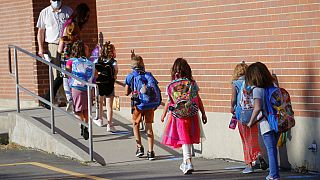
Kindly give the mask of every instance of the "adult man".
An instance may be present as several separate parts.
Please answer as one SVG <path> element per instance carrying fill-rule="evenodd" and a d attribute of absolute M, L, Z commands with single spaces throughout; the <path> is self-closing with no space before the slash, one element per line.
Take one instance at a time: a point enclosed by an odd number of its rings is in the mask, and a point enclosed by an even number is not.
<path fill-rule="evenodd" d="M 38 32 L 37 37 L 39 49 L 38 54 L 39 56 L 43 57 L 44 53 L 44 42 L 48 43 L 48 53 L 51 59 L 51 62 L 60 67 L 60 60 L 56 58 L 59 40 L 63 26 L 65 22 L 69 17 L 72 13 L 72 9 L 66 6 L 62 6 L 62 0 L 50 0 L 51 5 L 42 10 L 40 13 L 36 27 L 38 28 Z M 55 80 L 54 85 L 54 97 L 62 83 L 62 79 L 60 76 L 58 71 L 54 71 L 54 76 Z M 65 97 L 63 90 L 61 87 L 62 91 L 58 92 L 57 97 L 58 95 L 58 101 L 62 101 Z M 49 92 L 45 95 L 45 99 L 50 100 Z"/>

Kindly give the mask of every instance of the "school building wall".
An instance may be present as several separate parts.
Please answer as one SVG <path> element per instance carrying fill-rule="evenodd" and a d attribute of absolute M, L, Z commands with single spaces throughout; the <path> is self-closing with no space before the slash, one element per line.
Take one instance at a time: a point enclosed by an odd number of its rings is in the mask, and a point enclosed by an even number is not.
<path fill-rule="evenodd" d="M 135 52 L 143 57 L 147 70 L 152 72 L 159 81 L 163 93 L 170 80 L 170 68 L 177 57 L 185 57 L 191 66 L 194 78 L 200 87 L 200 92 L 208 117 L 208 124 L 203 127 L 207 139 L 197 148 L 202 148 L 199 155 L 210 158 L 229 158 L 243 160 L 242 147 L 238 131 L 229 130 L 228 125 L 230 118 L 231 75 L 236 64 L 244 59 L 248 64 L 258 61 L 265 63 L 278 77 L 281 86 L 288 90 L 291 96 L 297 123 L 289 134 L 287 146 L 281 149 L 283 156 L 281 162 L 282 166 L 300 167 L 304 166 L 312 170 L 319 170 L 320 164 L 319 152 L 310 152 L 307 147 L 314 142 L 319 144 L 320 140 L 318 131 L 320 124 L 319 116 L 320 90 L 319 76 L 320 58 L 320 2 L 316 0 L 279 0 L 257 1 L 218 0 L 214 1 L 202 0 L 188 0 L 184 1 L 172 0 L 163 1 L 157 0 L 146 1 L 140 0 L 97 0 L 97 11 L 98 31 L 103 33 L 105 38 L 115 44 L 117 51 L 117 58 L 120 70 L 118 80 L 122 82 L 130 71 L 130 50 L 135 48 Z M 129 117 L 130 98 L 123 95 L 123 88 L 119 84 L 116 88 L 116 94 L 120 96 L 122 108 L 122 114 Z M 161 108 L 156 114 L 154 127 L 157 134 L 161 135 L 163 126 L 160 122 Z"/>
<path fill-rule="evenodd" d="M 0 108 L 14 108 L 16 104 L 15 97 L 15 82 L 14 78 L 9 76 L 8 63 L 8 49 L 7 47 L 9 44 L 16 45 L 32 53 L 36 54 L 38 47 L 36 37 L 38 29 L 35 27 L 37 22 L 40 11 L 44 8 L 50 5 L 50 0 L 2 0 L 0 3 L 0 55 L 1 59 L 0 70 Z M 45 94 L 49 87 L 48 72 L 48 66 L 43 64 L 23 54 L 18 52 L 18 58 L 20 82 L 23 86 L 35 93 L 41 95 Z M 62 2 L 74 9 L 80 3 L 87 3 L 91 10 L 89 22 L 84 26 L 83 33 L 86 36 L 83 36 L 84 42 L 88 44 L 91 49 L 97 44 L 97 39 L 96 4 L 96 0 L 67 0 Z M 38 106 L 37 101 L 33 98 L 25 93 L 21 93 L 22 107 Z M 13 50 L 12 52 L 12 65 L 13 63 Z"/>
<path fill-rule="evenodd" d="M 87 2 L 91 9 L 90 21 L 85 27 L 83 35 L 85 41 L 92 48 L 97 41 L 97 33 L 102 32 L 105 40 L 111 40 L 117 47 L 117 58 L 120 70 L 118 80 L 122 83 L 130 70 L 130 50 L 133 49 L 144 58 L 147 70 L 152 72 L 159 81 L 163 92 L 170 79 L 170 68 L 177 57 L 185 57 L 192 67 L 194 77 L 201 89 L 200 94 L 203 100 L 209 121 L 203 128 L 206 138 L 201 145 L 195 147 L 199 155 L 208 158 L 229 158 L 243 161 L 242 147 L 238 131 L 232 131 L 227 128 L 231 116 L 229 112 L 230 87 L 231 75 L 236 64 L 243 60 L 249 63 L 259 61 L 266 63 L 268 67 L 278 75 L 280 85 L 288 90 L 291 96 L 297 122 L 295 127 L 290 131 L 287 146 L 281 149 L 282 166 L 301 167 L 306 167 L 311 170 L 320 170 L 320 163 L 319 152 L 312 152 L 307 149 L 312 142 L 319 144 L 320 140 L 318 129 L 320 129 L 319 108 L 320 95 L 319 70 L 320 56 L 319 52 L 320 42 L 319 24 L 320 18 L 320 5 L 318 0 L 295 0 L 239 1 L 233 0 L 225 1 L 191 0 L 181 1 L 175 0 L 165 1 L 153 0 L 147 1 L 137 0 L 64 0 L 64 4 L 69 5 L 74 8 L 79 2 Z M 49 5 L 49 0 L 1 0 L 0 7 L 0 62 L 0 106 L 15 106 L 15 92 L 14 79 L 8 75 L 7 44 L 17 45 L 33 53 L 37 53 L 36 32 L 35 26 L 40 10 Z M 35 93 L 44 94 L 48 86 L 47 67 L 18 52 L 19 62 L 20 82 Z M 129 106 L 130 102 L 129 97 L 123 96 L 123 87 L 116 85 L 116 93 L 121 99 L 121 114 L 130 118 Z M 156 113 L 154 128 L 157 135 L 161 135 L 164 125 L 160 122 L 161 108 Z M 36 105 L 35 101 L 29 95 L 21 94 L 25 106 Z"/>

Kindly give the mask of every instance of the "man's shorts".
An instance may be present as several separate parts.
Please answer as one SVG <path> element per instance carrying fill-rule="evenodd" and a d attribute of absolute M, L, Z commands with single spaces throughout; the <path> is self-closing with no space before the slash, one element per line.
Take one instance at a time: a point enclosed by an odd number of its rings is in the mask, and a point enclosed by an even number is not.
<path fill-rule="evenodd" d="M 133 122 L 138 123 L 140 123 L 142 119 L 142 116 L 144 116 L 144 119 L 145 123 L 153 123 L 154 121 L 154 111 L 153 109 L 149 110 L 140 110 L 136 107 L 134 107 L 134 112 L 133 110 L 132 118 Z"/>

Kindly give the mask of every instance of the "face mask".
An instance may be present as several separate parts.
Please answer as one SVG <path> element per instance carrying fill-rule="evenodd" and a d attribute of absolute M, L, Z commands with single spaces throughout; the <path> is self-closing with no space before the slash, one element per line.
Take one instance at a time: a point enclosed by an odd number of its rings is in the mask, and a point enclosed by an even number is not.
<path fill-rule="evenodd" d="M 59 9 L 61 6 L 61 1 L 52 1 L 51 4 L 52 8 L 55 9 Z"/>

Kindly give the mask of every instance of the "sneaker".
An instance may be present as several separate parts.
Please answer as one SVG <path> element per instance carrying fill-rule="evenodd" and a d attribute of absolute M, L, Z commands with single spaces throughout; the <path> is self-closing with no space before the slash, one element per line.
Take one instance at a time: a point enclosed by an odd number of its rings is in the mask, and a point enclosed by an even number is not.
<path fill-rule="evenodd" d="M 103 125 L 103 120 L 101 119 L 93 119 L 93 121 L 97 126 L 102 127 Z"/>
<path fill-rule="evenodd" d="M 136 157 L 140 157 L 144 155 L 144 148 L 142 145 L 141 147 L 137 147 L 136 153 Z"/>
<path fill-rule="evenodd" d="M 269 174 L 266 178 L 266 180 L 280 180 L 280 178 L 271 178 Z"/>
<path fill-rule="evenodd" d="M 187 164 L 187 166 L 189 166 L 190 171 L 193 172 L 194 172 L 194 169 L 193 164 Z"/>
<path fill-rule="evenodd" d="M 115 132 L 116 130 L 114 126 L 110 124 L 107 124 L 107 126 L 106 131 L 109 132 Z"/>
<path fill-rule="evenodd" d="M 66 107 L 66 111 L 68 112 L 72 112 L 73 110 L 73 102 L 72 101 L 68 101 Z"/>
<path fill-rule="evenodd" d="M 84 126 L 83 137 L 85 140 L 89 139 L 89 134 L 88 129 L 89 128 L 85 127 Z"/>
<path fill-rule="evenodd" d="M 155 160 L 155 155 L 154 151 L 150 151 L 152 152 L 148 151 L 147 154 L 147 159 L 151 161 L 151 160 Z"/>
<path fill-rule="evenodd" d="M 247 174 L 252 173 L 254 172 L 252 167 L 247 166 L 242 172 L 243 174 Z"/>
<path fill-rule="evenodd" d="M 187 164 L 183 163 L 180 165 L 180 169 L 185 175 L 188 174 L 193 174 L 191 173 L 195 170 L 193 170 L 193 165 L 191 164 Z"/>
<path fill-rule="evenodd" d="M 260 167 L 262 170 L 266 170 L 268 168 L 268 164 L 267 163 L 262 156 L 258 156 L 259 164 L 260 162 Z"/>

